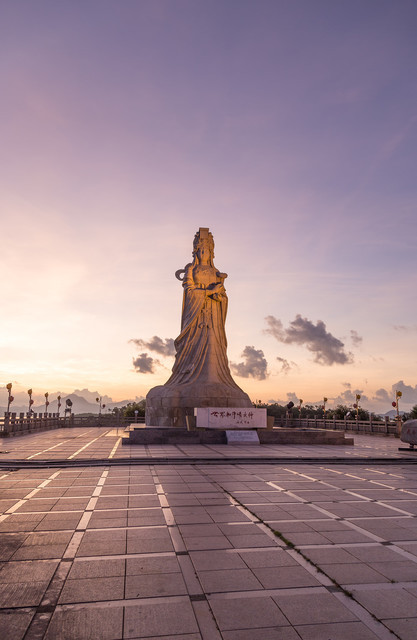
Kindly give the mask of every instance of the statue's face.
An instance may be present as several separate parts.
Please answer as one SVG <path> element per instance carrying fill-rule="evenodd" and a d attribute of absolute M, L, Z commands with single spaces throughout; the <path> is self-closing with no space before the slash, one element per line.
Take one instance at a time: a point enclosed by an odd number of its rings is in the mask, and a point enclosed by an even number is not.
<path fill-rule="evenodd" d="M 204 244 L 199 247 L 199 248 L 197 252 L 197 256 L 201 264 L 207 264 L 209 263 L 210 253 L 209 247 Z"/>

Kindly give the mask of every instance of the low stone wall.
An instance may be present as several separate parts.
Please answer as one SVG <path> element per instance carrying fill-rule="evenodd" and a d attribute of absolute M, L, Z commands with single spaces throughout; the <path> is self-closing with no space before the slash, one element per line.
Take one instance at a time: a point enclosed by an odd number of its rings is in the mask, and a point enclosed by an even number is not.
<path fill-rule="evenodd" d="M 226 431 L 216 429 L 212 430 L 198 429 L 191 431 L 187 431 L 181 428 L 168 428 L 147 427 L 143 428 L 135 428 L 129 432 L 129 437 L 122 440 L 122 444 L 138 444 L 142 445 L 169 444 L 175 445 L 180 444 L 227 444 Z M 329 431 L 316 429 L 276 428 L 272 430 L 260 429 L 256 430 L 261 444 L 278 444 L 283 445 L 287 444 L 348 445 L 353 445 L 353 439 L 346 437 L 344 432 Z"/>

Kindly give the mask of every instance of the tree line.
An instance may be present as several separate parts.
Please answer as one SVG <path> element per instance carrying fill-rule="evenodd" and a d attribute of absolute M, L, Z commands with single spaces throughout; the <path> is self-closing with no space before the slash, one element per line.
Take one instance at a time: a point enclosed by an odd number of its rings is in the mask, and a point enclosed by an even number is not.
<path fill-rule="evenodd" d="M 267 415 L 273 416 L 277 418 L 285 417 L 289 411 L 291 417 L 298 418 L 321 418 L 342 420 L 346 418 L 354 420 L 358 415 L 358 419 L 365 421 L 370 419 L 370 417 L 377 418 L 376 415 L 361 407 L 355 408 L 340 404 L 335 407 L 337 408 L 323 410 L 323 406 L 319 405 L 306 404 L 301 406 L 301 410 L 296 405 L 289 409 L 287 406 L 276 403 L 267 403 L 255 402 L 254 407 L 267 409 Z M 146 401 L 144 399 L 139 402 L 129 403 L 124 407 L 112 409 L 114 414 L 121 412 L 124 417 L 145 417 Z M 411 411 L 402 415 L 402 421 L 410 419 L 417 419 L 417 403 Z M 135 414 L 136 410 L 139 413 Z"/>

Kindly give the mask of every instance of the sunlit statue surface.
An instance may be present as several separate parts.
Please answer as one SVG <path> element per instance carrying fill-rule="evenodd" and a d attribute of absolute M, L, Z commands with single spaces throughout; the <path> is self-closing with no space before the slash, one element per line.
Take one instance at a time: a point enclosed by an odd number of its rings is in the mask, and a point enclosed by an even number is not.
<path fill-rule="evenodd" d="M 252 407 L 250 399 L 233 380 L 229 368 L 227 356 L 227 343 L 225 328 L 228 300 L 224 285 L 227 274 L 219 272 L 214 265 L 214 244 L 213 237 L 208 228 L 200 228 L 195 236 L 193 246 L 193 261 L 175 273 L 176 277 L 182 281 L 184 290 L 181 325 L 181 332 L 175 341 L 176 356 L 171 376 L 165 385 L 155 387 L 149 391 L 146 400 L 146 425 L 151 426 L 186 426 L 186 415 L 193 416 L 195 407 Z"/>

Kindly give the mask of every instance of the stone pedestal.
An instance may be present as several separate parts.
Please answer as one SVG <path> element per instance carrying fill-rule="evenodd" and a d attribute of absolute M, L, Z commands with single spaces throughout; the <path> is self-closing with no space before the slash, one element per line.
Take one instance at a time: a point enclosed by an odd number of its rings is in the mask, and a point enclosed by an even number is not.
<path fill-rule="evenodd" d="M 245 407 L 249 408 L 253 406 L 248 395 L 238 387 L 231 387 L 218 383 L 192 383 L 181 385 L 161 385 L 150 390 L 146 398 L 146 414 L 145 421 L 147 426 L 174 427 L 186 427 L 185 415 L 194 416 L 194 408 L 199 407 Z"/>

